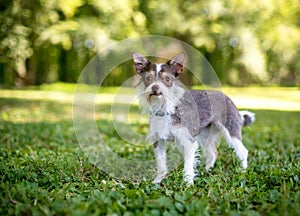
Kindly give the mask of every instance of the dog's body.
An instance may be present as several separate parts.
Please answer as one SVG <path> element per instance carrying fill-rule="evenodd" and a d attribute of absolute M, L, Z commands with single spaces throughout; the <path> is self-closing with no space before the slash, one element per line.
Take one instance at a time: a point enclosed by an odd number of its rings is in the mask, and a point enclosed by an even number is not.
<path fill-rule="evenodd" d="M 206 171 L 213 167 L 217 157 L 217 144 L 222 134 L 229 146 L 233 148 L 236 154 L 241 161 L 243 168 L 247 169 L 247 163 L 248 151 L 242 143 L 242 136 L 241 131 L 242 127 L 251 124 L 254 120 L 254 114 L 247 111 L 243 111 L 239 112 L 231 100 L 221 92 L 215 91 L 187 91 L 177 79 L 183 68 L 184 53 L 178 54 L 165 64 L 152 64 L 148 59 L 137 53 L 133 53 L 133 58 L 137 73 L 141 76 L 141 80 L 137 87 L 140 105 L 149 115 L 149 123 L 150 129 L 147 137 L 149 142 L 153 143 L 157 165 L 157 176 L 154 182 L 158 183 L 167 176 L 166 153 L 166 146 L 165 142 L 169 140 L 174 140 L 183 151 L 184 159 L 184 179 L 189 184 L 193 184 L 193 180 L 195 175 L 194 168 L 196 161 L 195 157 L 197 152 L 199 141 L 206 159 Z"/>

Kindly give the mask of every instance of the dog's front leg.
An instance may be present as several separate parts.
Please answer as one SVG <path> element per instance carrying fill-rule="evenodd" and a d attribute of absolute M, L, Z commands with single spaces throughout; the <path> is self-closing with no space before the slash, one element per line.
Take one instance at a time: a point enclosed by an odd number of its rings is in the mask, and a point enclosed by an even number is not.
<path fill-rule="evenodd" d="M 161 139 L 158 141 L 157 141 L 153 144 L 154 148 L 155 157 L 157 166 L 157 176 L 154 180 L 153 183 L 159 183 L 166 177 L 167 173 L 167 166 L 166 145 L 166 141 Z"/>
<path fill-rule="evenodd" d="M 197 141 L 191 142 L 193 141 L 188 140 L 188 141 L 186 140 L 183 147 L 184 159 L 184 178 L 185 182 L 189 185 L 193 185 L 194 181 L 195 174 L 194 169 L 195 164 L 196 160 L 196 153 L 198 146 Z"/>

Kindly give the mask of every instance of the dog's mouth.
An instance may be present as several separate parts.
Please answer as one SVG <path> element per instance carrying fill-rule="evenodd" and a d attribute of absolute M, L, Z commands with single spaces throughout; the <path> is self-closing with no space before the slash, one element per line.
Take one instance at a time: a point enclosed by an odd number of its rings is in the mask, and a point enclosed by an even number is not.
<path fill-rule="evenodd" d="M 162 92 L 153 92 L 148 96 L 150 97 L 155 96 L 159 96 L 163 95 Z"/>
<path fill-rule="evenodd" d="M 163 95 L 162 92 L 153 92 L 149 94 L 148 97 L 148 101 L 150 104 L 152 100 L 158 98 L 156 99 L 160 99 Z"/>

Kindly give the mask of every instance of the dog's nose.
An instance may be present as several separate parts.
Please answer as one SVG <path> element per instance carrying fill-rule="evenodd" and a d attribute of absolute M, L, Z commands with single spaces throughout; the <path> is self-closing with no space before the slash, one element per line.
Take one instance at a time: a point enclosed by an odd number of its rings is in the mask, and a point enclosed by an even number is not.
<path fill-rule="evenodd" d="M 151 88 L 154 93 L 155 93 L 159 90 L 159 86 L 157 85 L 153 85 L 152 88 Z"/>

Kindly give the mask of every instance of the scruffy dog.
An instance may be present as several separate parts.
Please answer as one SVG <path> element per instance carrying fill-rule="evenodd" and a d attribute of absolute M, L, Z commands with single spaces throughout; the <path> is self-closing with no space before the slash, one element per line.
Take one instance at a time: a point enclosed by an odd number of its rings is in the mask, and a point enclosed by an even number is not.
<path fill-rule="evenodd" d="M 165 64 L 152 63 L 142 55 L 137 53 L 132 53 L 136 71 L 140 76 L 140 81 L 137 87 L 139 103 L 145 112 L 149 113 L 149 125 L 150 129 L 147 138 L 149 142 L 153 143 L 157 167 L 157 176 L 153 182 L 158 184 L 167 174 L 167 170 L 166 141 L 175 141 L 182 151 L 184 158 L 184 180 L 189 184 L 193 184 L 195 174 L 194 169 L 196 162 L 196 156 L 199 142 L 206 159 L 206 171 L 213 167 L 218 155 L 217 148 L 221 135 L 223 135 L 229 147 L 233 148 L 237 156 L 241 161 L 242 167 L 246 169 L 247 165 L 248 150 L 243 146 L 241 128 L 248 125 L 254 121 L 254 114 L 247 111 L 238 111 L 236 107 L 230 99 L 221 92 L 217 91 L 194 90 L 188 91 L 178 79 L 179 74 L 182 72 L 185 55 L 184 51 L 175 56 Z"/>

